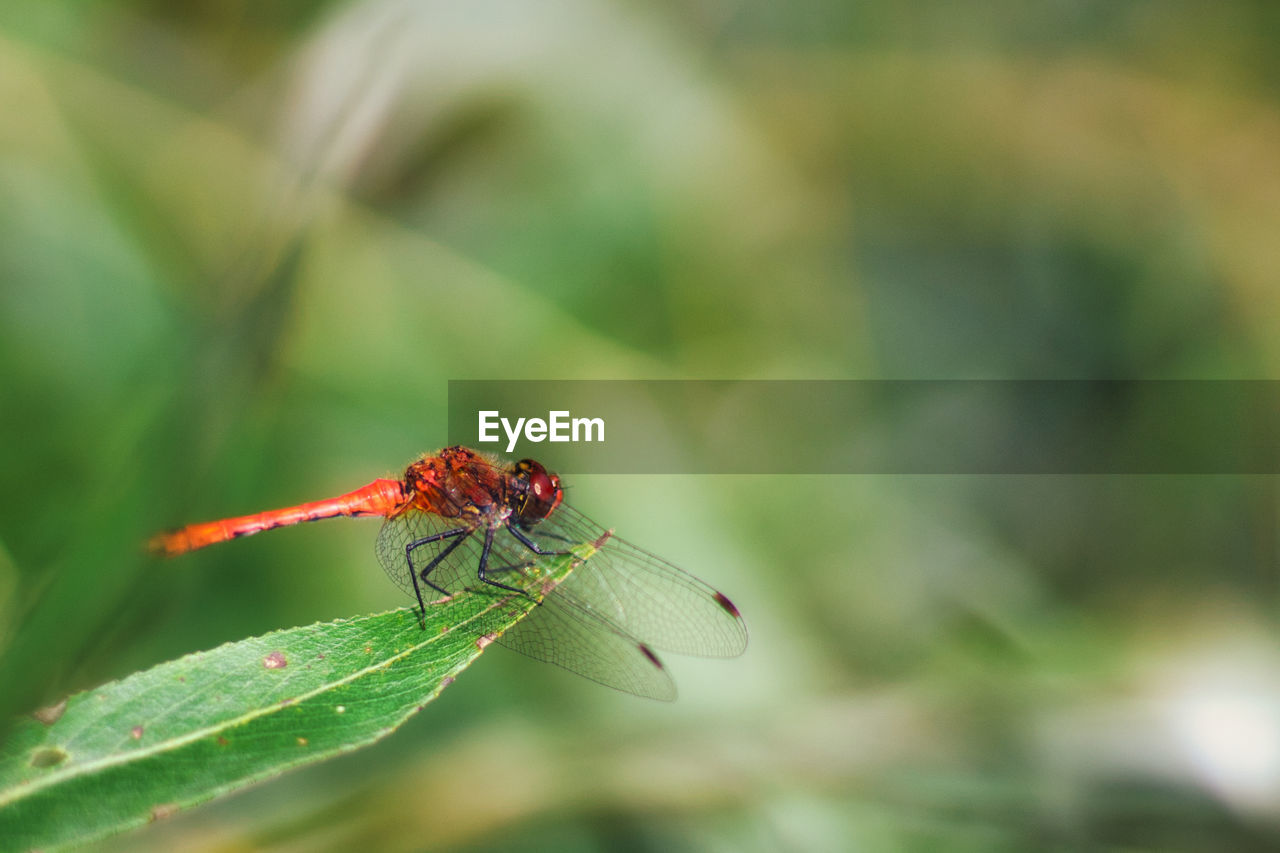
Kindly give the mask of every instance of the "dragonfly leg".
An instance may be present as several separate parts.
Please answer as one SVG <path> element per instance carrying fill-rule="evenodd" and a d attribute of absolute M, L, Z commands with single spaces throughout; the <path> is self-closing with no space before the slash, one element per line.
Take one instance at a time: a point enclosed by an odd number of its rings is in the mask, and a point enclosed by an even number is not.
<path fill-rule="evenodd" d="M 540 556 L 562 556 L 572 553 L 568 550 L 550 550 L 544 549 L 534 540 L 524 533 L 514 524 L 508 522 L 507 527 L 508 531 L 522 544 L 534 553 Z"/>
<path fill-rule="evenodd" d="M 487 584 L 521 595 L 527 595 L 524 591 L 492 579 L 488 578 L 488 560 L 494 536 L 494 530 L 491 526 L 486 531 L 482 552 L 477 572 L 478 579 Z M 505 566 L 494 570 L 495 572 L 506 571 L 513 567 Z"/>
<path fill-rule="evenodd" d="M 405 546 L 406 561 L 424 621 L 426 610 L 419 584 L 419 580 L 446 596 L 451 595 L 448 591 L 428 580 L 428 574 L 433 570 L 454 550 L 467 539 L 467 534 L 471 532 L 470 528 L 460 527 L 412 541 Z M 416 548 L 447 538 L 455 538 L 442 552 L 437 555 L 419 572 L 413 565 L 412 553 Z"/>

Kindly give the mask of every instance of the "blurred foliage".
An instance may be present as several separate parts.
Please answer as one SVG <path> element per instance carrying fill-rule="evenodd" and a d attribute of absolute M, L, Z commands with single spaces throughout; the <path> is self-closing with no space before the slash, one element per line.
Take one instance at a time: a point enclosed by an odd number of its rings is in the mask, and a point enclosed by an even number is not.
<path fill-rule="evenodd" d="M 0 438 L 0 710 L 14 714 L 165 659 L 277 628 L 379 610 L 402 602 L 372 560 L 375 521 L 309 525 L 157 565 L 138 546 L 154 528 L 339 493 L 391 472 L 443 441 L 448 378 L 1269 378 L 1280 368 L 1280 72 L 1274 3 L 1100 2 L 949 4 L 866 2 L 521 3 L 53 2 L 0 6 Z M 727 590 L 748 616 L 753 646 L 742 662 L 676 662 L 686 695 L 671 709 L 623 697 L 494 653 L 390 741 L 126 837 L 117 849 L 328 848 L 778 849 L 1106 847 L 1273 850 L 1280 837 L 1280 715 L 1275 478 L 1261 477 L 972 477 L 580 478 L 574 504 Z"/>

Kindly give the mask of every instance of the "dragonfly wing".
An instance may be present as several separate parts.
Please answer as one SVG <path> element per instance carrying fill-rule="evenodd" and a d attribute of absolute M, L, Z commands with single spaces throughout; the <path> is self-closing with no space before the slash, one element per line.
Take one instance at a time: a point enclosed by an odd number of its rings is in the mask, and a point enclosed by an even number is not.
<path fill-rule="evenodd" d="M 453 595 L 475 584 L 479 553 L 475 546 L 481 537 L 456 519 L 448 519 L 432 514 L 410 510 L 383 523 L 376 544 L 378 560 L 389 577 L 408 595 L 415 596 L 414 584 L 412 575 L 430 567 L 429 579 L 438 589 L 422 584 L 421 591 L 424 601 L 439 598 L 439 588 Z M 446 550 L 450 553 L 432 565 Z"/>
<path fill-rule="evenodd" d="M 542 603 L 500 637 L 498 643 L 537 660 L 552 663 L 603 685 L 645 697 L 667 700 L 675 698 L 675 684 L 652 649 L 711 656 L 734 656 L 746 648 L 746 632 L 736 608 L 715 589 L 657 557 L 615 537 L 607 537 L 600 549 L 546 595 Z M 424 571 L 430 583 L 452 595 L 471 590 L 481 594 L 506 595 L 511 593 L 478 578 L 485 529 L 429 513 L 410 510 L 385 522 L 377 540 L 377 555 L 386 573 L 411 596 L 416 574 L 423 599 L 428 602 L 440 594 L 421 581 Z M 600 540 L 607 531 L 567 507 L 560 507 L 555 514 L 530 532 L 543 549 L 557 551 L 570 545 Z M 539 557 L 506 529 L 497 528 L 486 569 L 491 582 L 513 584 L 512 573 L 522 573 Z"/>
<path fill-rule="evenodd" d="M 540 605 L 498 638 L 498 643 L 537 660 L 554 664 L 600 684 L 640 696 L 669 701 L 677 696 L 674 682 L 657 657 L 646 645 L 552 594 L 546 597 Z"/>
<path fill-rule="evenodd" d="M 748 636 L 741 615 L 727 597 L 709 585 L 668 562 L 615 536 L 610 536 L 597 553 L 576 569 L 555 591 L 578 608 L 612 624 L 624 634 L 639 638 L 655 648 L 676 653 L 713 657 L 732 657 L 744 652 Z M 548 548 L 562 547 L 561 542 L 579 543 L 597 540 L 606 530 L 568 506 L 560 506 L 552 516 L 532 530 L 532 537 Z"/>

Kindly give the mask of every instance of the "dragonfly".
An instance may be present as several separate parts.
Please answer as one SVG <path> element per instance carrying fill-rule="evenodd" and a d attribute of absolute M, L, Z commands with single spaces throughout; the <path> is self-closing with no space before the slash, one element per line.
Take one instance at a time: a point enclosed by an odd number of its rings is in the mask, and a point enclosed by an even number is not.
<path fill-rule="evenodd" d="M 524 595 L 511 575 L 529 572 L 539 557 L 568 554 L 572 545 L 595 543 L 598 550 L 545 595 L 538 606 L 498 638 L 497 642 L 528 657 L 551 663 L 603 685 L 640 696 L 670 701 L 676 697 L 675 684 L 657 652 L 724 658 L 740 655 L 747 646 L 747 631 L 740 611 L 724 594 L 667 561 L 624 540 L 565 504 L 560 478 L 532 458 L 509 464 L 467 447 L 455 446 L 425 455 L 408 466 L 401 480 L 382 478 L 341 496 L 243 516 L 195 524 L 158 534 L 149 542 L 152 551 L 169 557 L 270 529 L 336 517 L 384 517 L 375 548 L 378 560 L 389 577 L 416 601 L 423 620 L 433 592 L 448 596 L 477 592 L 499 595 Z"/>

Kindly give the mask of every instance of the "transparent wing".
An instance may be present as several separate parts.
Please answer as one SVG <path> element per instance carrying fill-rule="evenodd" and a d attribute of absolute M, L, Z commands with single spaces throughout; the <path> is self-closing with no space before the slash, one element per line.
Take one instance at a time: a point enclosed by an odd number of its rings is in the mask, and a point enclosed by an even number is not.
<path fill-rule="evenodd" d="M 615 630 L 589 613 L 573 606 L 553 592 L 542 603 L 500 637 L 497 643 L 534 659 L 554 664 L 603 685 L 636 695 L 669 701 L 676 697 L 676 689 L 673 681 L 655 654 L 642 643 Z"/>
<path fill-rule="evenodd" d="M 744 652 L 748 636 L 741 615 L 727 597 L 709 585 L 668 562 L 613 535 L 594 556 L 576 569 L 553 593 L 574 608 L 606 622 L 622 634 L 637 638 L 653 648 L 676 653 L 713 657 L 732 657 Z M 544 549 L 556 550 L 574 544 L 598 540 L 607 530 L 571 508 L 563 505 L 531 530 L 530 537 Z"/>
<path fill-rule="evenodd" d="M 479 572 L 486 526 L 475 526 L 433 514 L 411 510 L 384 522 L 376 546 L 379 561 L 390 578 L 410 596 L 414 595 L 413 574 L 417 575 L 424 601 L 439 597 L 441 590 L 452 596 L 468 590 L 508 596 L 511 591 L 480 581 Z M 486 569 L 489 579 L 498 583 L 512 584 L 511 573 L 522 573 L 538 556 L 513 538 L 503 527 L 499 526 L 495 533 Z M 424 578 L 436 588 L 423 584 Z"/>
<path fill-rule="evenodd" d="M 431 571 L 429 577 L 433 584 L 451 594 L 455 594 L 477 584 L 476 573 L 479 561 L 479 551 L 472 552 L 468 546 L 481 537 L 455 519 L 446 519 L 433 514 L 411 510 L 383 522 L 376 544 L 377 557 L 387 576 L 409 596 L 416 595 L 412 574 L 421 571 L 453 545 L 454 550 Z M 428 602 L 439 597 L 439 591 L 425 585 L 421 590 L 424 601 Z M 440 536 L 406 553 L 407 545 Z M 453 536 L 443 535 L 461 529 L 466 533 Z"/>
<path fill-rule="evenodd" d="M 594 556 L 582 563 L 529 614 L 500 637 L 498 643 L 534 659 L 552 663 L 598 683 L 641 696 L 667 700 L 675 698 L 675 685 L 653 649 L 715 657 L 735 656 L 745 649 L 748 635 L 739 612 L 722 593 L 671 564 L 619 538 L 610 535 Z M 424 602 L 438 598 L 440 589 L 451 595 L 467 592 L 510 596 L 510 591 L 483 582 L 478 578 L 485 529 L 428 513 L 410 511 L 385 522 L 377 540 L 377 558 L 390 578 L 412 597 L 416 573 Z M 567 546 L 600 540 L 608 531 L 570 508 L 562 506 L 527 535 L 544 551 L 563 551 Z M 512 584 L 512 573 L 522 573 L 538 556 L 503 526 L 497 526 L 485 574 L 492 582 Z"/>
<path fill-rule="evenodd" d="M 592 610 L 558 594 L 559 586 L 541 604 L 498 639 L 499 644 L 537 660 L 552 663 L 598 683 L 633 694 L 664 700 L 675 699 L 675 685 L 657 657 L 645 644 L 593 614 Z M 421 512 L 409 512 L 385 522 L 376 543 L 379 561 L 391 579 L 410 596 L 415 595 L 411 572 L 428 571 L 427 580 L 450 594 L 512 595 L 510 591 L 481 582 L 478 575 L 485 529 L 471 529 L 452 520 Z M 497 528 L 485 574 L 498 583 L 511 583 L 511 574 L 522 572 L 537 556 L 503 528 Z M 427 603 L 440 595 L 424 582 L 420 590 Z M 407 545 L 428 540 L 406 552 Z"/>

